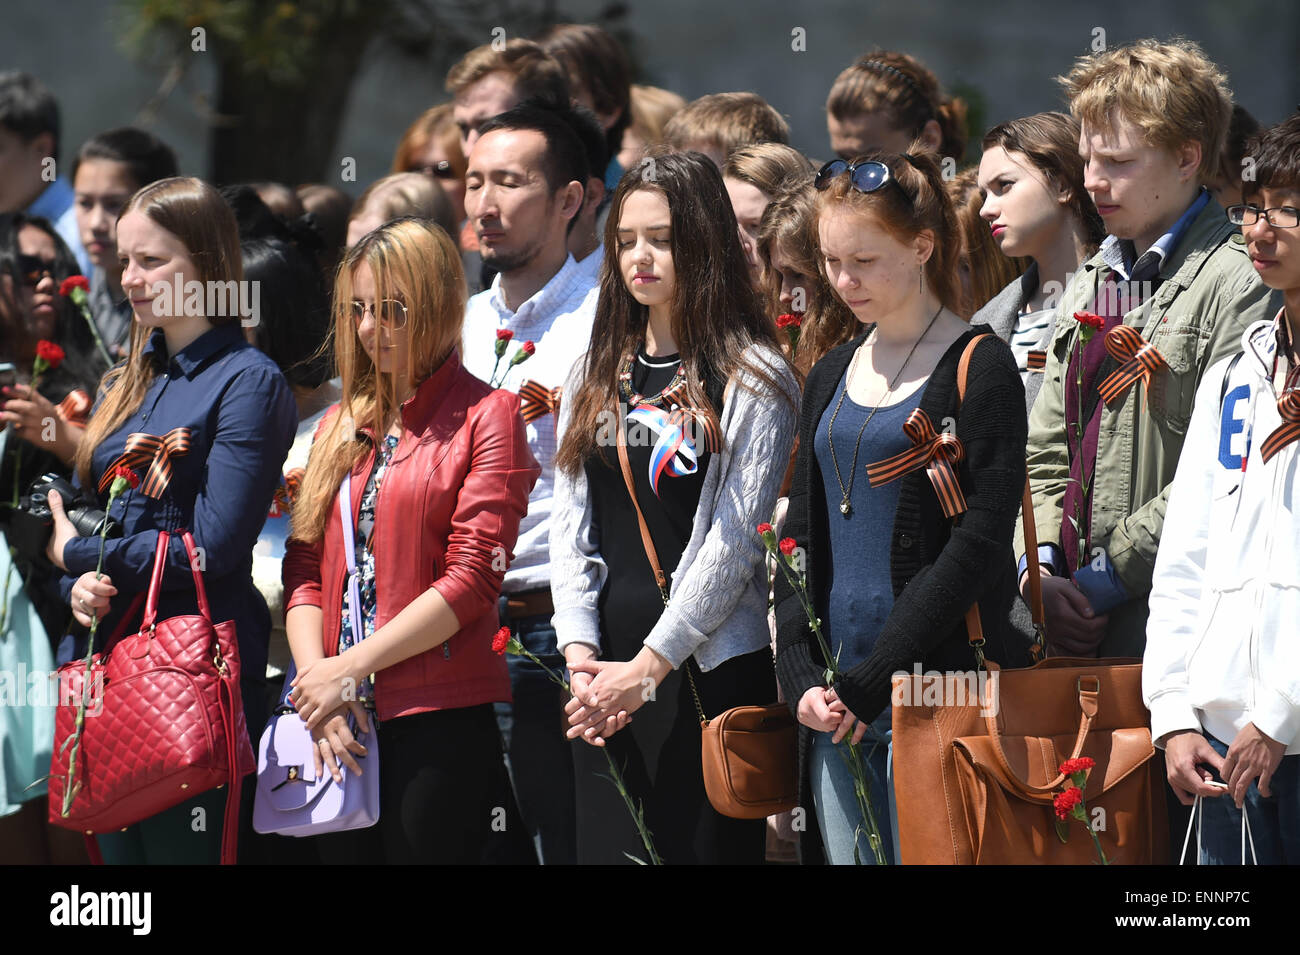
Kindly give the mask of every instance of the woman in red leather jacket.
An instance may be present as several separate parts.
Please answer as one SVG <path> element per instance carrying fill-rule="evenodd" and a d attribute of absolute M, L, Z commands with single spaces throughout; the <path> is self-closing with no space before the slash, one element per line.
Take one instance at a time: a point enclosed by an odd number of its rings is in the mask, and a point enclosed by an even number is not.
<path fill-rule="evenodd" d="M 360 701 L 373 697 L 380 754 L 380 820 L 375 827 L 319 837 L 325 862 L 477 863 L 490 832 L 504 777 L 492 703 L 511 699 L 506 662 L 490 648 L 497 625 L 496 601 L 539 468 L 528 448 L 517 396 L 490 388 L 464 370 L 457 351 L 466 300 L 458 252 L 443 231 L 416 219 L 401 219 L 370 232 L 347 253 L 336 280 L 334 342 L 343 384 L 342 402 L 321 422 L 294 512 L 283 567 L 287 635 L 298 672 L 292 698 L 317 743 L 316 762 L 338 777 L 340 762 L 354 772 L 369 771 L 364 758 L 370 715 Z M 355 627 L 348 606 L 339 485 L 349 476 L 360 599 Z"/>

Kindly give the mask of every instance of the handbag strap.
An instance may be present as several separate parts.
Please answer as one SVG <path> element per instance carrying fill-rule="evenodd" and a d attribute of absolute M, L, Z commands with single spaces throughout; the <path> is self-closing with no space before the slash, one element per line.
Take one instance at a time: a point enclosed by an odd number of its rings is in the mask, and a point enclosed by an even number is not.
<path fill-rule="evenodd" d="M 350 488 L 351 476 L 349 472 L 342 478 L 338 497 L 346 566 L 348 574 L 348 584 L 347 597 L 350 621 L 358 634 L 364 628 L 364 621 L 358 617 L 357 610 L 361 605 L 359 590 L 359 577 L 355 554 L 355 535 L 352 512 Z"/>
<path fill-rule="evenodd" d="M 627 451 L 627 441 L 625 431 L 626 423 L 620 413 L 616 432 L 617 449 L 623 478 L 636 512 L 643 546 L 653 572 L 663 602 L 666 608 L 670 599 L 670 591 L 667 577 L 658 558 L 656 549 L 647 523 L 637 497 L 633 475 Z M 694 704 L 702 725 L 706 725 L 708 721 L 703 709 L 691 668 L 691 657 L 684 664 Z"/>
<path fill-rule="evenodd" d="M 161 530 L 158 534 L 154 562 L 141 630 L 151 629 L 156 623 L 158 598 L 161 591 L 161 582 L 166 563 L 170 537 L 169 531 Z M 200 614 L 211 624 L 212 618 L 201 569 L 201 562 L 194 539 L 188 530 L 181 530 L 181 534 L 194 580 L 196 600 Z"/>
<path fill-rule="evenodd" d="M 1033 653 L 1036 659 L 1041 659 L 1045 650 L 1045 617 L 1042 599 L 1041 580 L 1041 569 L 1036 559 L 1038 547 L 1030 484 L 1027 476 L 1022 496 L 1022 518 L 1026 554 L 1032 555 L 1028 561 L 1030 596 L 1029 607 L 1036 637 Z M 985 337 L 981 334 L 968 343 L 960 358 L 957 373 L 957 383 L 959 406 L 964 401 L 968 383 L 969 365 L 976 347 Z M 982 660 L 983 635 L 978 602 L 968 610 L 966 615 L 969 643 L 977 651 L 977 658 Z"/>
<path fill-rule="evenodd" d="M 1193 826 L 1195 826 L 1197 834 L 1197 862 L 1199 866 L 1202 852 L 1202 837 L 1204 796 L 1196 794 L 1182 848 L 1179 856 L 1180 864 L 1185 865 L 1186 852 Z M 1247 809 L 1244 803 L 1241 810 L 1242 818 L 1241 841 L 1241 866 L 1246 865 L 1246 847 L 1248 841 L 1253 865 L 1259 865 L 1253 840 L 1253 834 L 1250 829 Z"/>

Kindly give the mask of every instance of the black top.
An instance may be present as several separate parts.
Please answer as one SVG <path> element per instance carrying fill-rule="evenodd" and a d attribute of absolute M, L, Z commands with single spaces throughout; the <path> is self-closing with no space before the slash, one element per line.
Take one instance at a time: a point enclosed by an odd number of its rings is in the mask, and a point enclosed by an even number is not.
<path fill-rule="evenodd" d="M 593 519 L 603 543 L 601 550 L 608 572 L 599 600 L 601 630 L 607 643 L 611 633 L 617 633 L 620 647 L 603 646 L 602 653 L 612 659 L 629 659 L 618 651 L 640 646 L 663 611 L 663 605 L 648 557 L 645 553 L 635 511 L 621 471 L 616 447 L 599 447 L 584 463 L 593 510 Z M 658 479 L 657 495 L 652 487 L 649 470 L 657 434 L 645 425 L 627 423 L 628 406 L 620 404 L 621 424 L 628 439 L 628 454 L 639 501 L 651 533 L 662 569 L 671 577 L 689 540 L 710 455 L 699 441 L 696 471 L 675 477 L 666 469 Z M 633 364 L 632 385 L 635 392 L 651 397 L 669 385 L 681 361 L 677 354 L 649 358 L 641 348 Z M 720 389 L 707 389 L 716 409 L 721 407 Z"/>

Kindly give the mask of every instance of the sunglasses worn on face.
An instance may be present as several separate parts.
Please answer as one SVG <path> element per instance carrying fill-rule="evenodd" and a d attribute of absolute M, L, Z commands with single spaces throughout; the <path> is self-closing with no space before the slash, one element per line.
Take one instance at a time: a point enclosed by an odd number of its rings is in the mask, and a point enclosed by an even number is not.
<path fill-rule="evenodd" d="M 402 328 L 406 324 L 407 316 L 407 310 L 405 305 L 397 300 L 386 299 L 379 302 L 377 306 L 354 300 L 351 304 L 350 313 L 354 321 L 359 324 L 364 318 L 366 311 L 371 311 L 381 326 L 388 329 L 395 330 Z"/>
<path fill-rule="evenodd" d="M 53 263 L 48 263 L 36 256 L 19 254 L 16 261 L 18 274 L 22 283 L 31 289 L 38 286 L 45 276 L 54 279 Z"/>
<path fill-rule="evenodd" d="M 828 161 L 819 171 L 814 181 L 814 187 L 818 190 L 825 190 L 835 178 L 847 172 L 854 189 L 864 193 L 874 193 L 889 183 L 893 183 L 910 203 L 914 201 L 913 197 L 903 188 L 887 164 L 879 160 L 868 160 L 858 163 L 850 163 L 842 159 Z M 904 156 L 910 163 L 910 157 Z"/>

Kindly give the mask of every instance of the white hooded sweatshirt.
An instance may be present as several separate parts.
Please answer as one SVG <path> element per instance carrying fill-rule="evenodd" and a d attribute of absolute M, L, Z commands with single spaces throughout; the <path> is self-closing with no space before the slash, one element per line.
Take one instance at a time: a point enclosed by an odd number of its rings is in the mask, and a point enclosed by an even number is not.
<path fill-rule="evenodd" d="M 1244 331 L 1242 356 L 1221 360 L 1207 370 L 1200 385 L 1169 499 L 1153 577 L 1143 674 L 1143 695 L 1151 714 L 1153 739 L 1176 731 L 1202 729 L 1228 744 L 1248 722 L 1286 746 L 1286 755 L 1300 754 L 1300 474 L 1300 442 L 1291 442 L 1265 464 L 1259 448 L 1281 423 L 1273 379 L 1279 315 L 1273 322 L 1258 322 Z"/>

